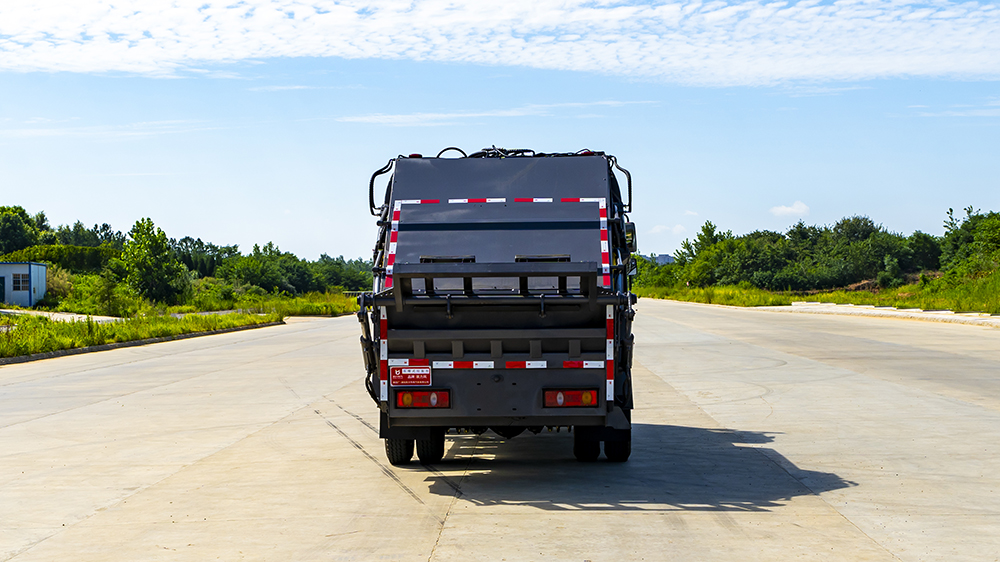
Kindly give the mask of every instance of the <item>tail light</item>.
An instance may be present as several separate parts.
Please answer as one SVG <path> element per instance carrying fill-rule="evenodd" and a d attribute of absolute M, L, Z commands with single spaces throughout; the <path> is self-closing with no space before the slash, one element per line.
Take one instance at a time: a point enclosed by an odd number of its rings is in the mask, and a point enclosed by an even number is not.
<path fill-rule="evenodd" d="M 407 390 L 405 391 L 397 391 L 396 396 L 396 406 L 399 408 L 450 408 L 450 391 L 446 390 Z"/>
<path fill-rule="evenodd" d="M 594 407 L 598 405 L 598 390 L 594 389 L 580 390 L 565 390 L 544 390 L 544 406 L 548 408 L 559 407 Z"/>

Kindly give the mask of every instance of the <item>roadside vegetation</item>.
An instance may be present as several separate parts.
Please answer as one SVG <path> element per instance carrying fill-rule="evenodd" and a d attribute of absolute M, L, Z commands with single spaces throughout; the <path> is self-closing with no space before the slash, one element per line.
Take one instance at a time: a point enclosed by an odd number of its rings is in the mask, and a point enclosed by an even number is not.
<path fill-rule="evenodd" d="M 647 297 L 743 306 L 787 305 L 794 301 L 813 301 L 910 308 L 1000 313 L 1000 213 L 979 211 L 969 206 L 961 219 L 949 208 L 941 238 L 917 231 L 908 236 L 892 232 L 864 216 L 847 217 L 830 226 L 810 226 L 800 221 L 786 232 L 758 231 L 740 236 L 720 231 L 708 221 L 694 240 L 685 240 L 674 256 L 676 262 L 657 266 L 653 260 L 637 256 L 640 271 L 636 279 L 637 294 Z"/>
<path fill-rule="evenodd" d="M 32 215 L 19 206 L 0 206 L 0 261 L 48 263 L 46 296 L 33 308 L 40 310 L 122 318 L 113 322 L 57 322 L 26 315 L 0 316 L 0 358 L 87 346 L 208 331 L 278 321 L 289 315 L 341 315 L 358 310 L 355 299 L 344 295 L 344 291 L 358 291 L 371 286 L 371 263 L 360 259 L 348 260 L 323 254 L 315 262 L 302 259 L 270 242 L 243 254 L 236 245 L 220 246 L 189 237 L 171 239 L 148 218 L 139 219 L 126 234 L 104 224 L 90 228 L 78 221 L 71 226 L 52 227 L 43 211 Z"/>
<path fill-rule="evenodd" d="M 323 254 L 315 262 L 302 259 L 289 252 L 283 252 L 274 244 L 255 245 L 249 253 L 243 254 L 236 245 L 220 246 L 189 237 L 171 239 L 149 219 L 138 220 L 127 234 L 117 231 L 107 224 L 88 228 L 79 221 L 72 226 L 52 227 L 43 211 L 32 216 L 20 207 L 0 207 L 0 261 L 31 261 L 49 263 L 47 293 L 36 309 L 126 318 L 171 313 L 192 313 L 228 310 L 320 315 L 338 315 L 357 309 L 352 299 L 344 296 L 343 291 L 359 291 L 371 286 L 371 263 L 360 259 L 348 260 Z"/>
<path fill-rule="evenodd" d="M 189 315 L 178 318 L 171 316 L 139 316 L 121 321 L 95 323 L 89 316 L 85 321 L 68 322 L 54 321 L 44 317 L 23 315 L 13 316 L 0 316 L 0 358 L 4 358 L 76 348 L 210 331 L 275 322 L 282 318 L 279 313 L 258 314 Z"/>

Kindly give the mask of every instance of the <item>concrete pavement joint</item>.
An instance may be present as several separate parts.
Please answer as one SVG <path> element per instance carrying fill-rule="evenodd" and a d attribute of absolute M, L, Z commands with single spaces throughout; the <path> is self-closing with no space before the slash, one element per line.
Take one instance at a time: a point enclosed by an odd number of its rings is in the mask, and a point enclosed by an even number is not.
<path fill-rule="evenodd" d="M 434 544 L 428 556 L 428 562 L 432 561 L 442 538 L 445 527 L 445 523 L 449 517 L 459 497 L 463 494 L 461 490 L 461 485 L 466 479 L 469 473 L 469 469 L 475 458 L 475 453 L 478 448 L 480 436 L 476 435 L 473 447 L 473 454 L 469 458 L 463 471 L 462 477 L 457 485 L 453 483 L 441 473 L 432 467 L 424 465 L 436 475 L 443 479 L 455 492 L 450 503 L 445 515 Z"/>
<path fill-rule="evenodd" d="M 406 493 L 417 502 L 426 507 L 431 516 L 435 518 L 442 527 L 445 521 L 430 511 L 430 507 L 390 469 L 366 450 L 363 445 L 349 436 L 344 431 L 331 421 L 324 416 L 319 410 L 314 410 L 328 425 L 336 431 L 367 458 L 378 466 L 381 471 L 401 488 Z"/>
<path fill-rule="evenodd" d="M 348 410 L 336 402 L 332 399 L 327 399 L 345 413 L 356 419 L 360 423 L 377 435 L 379 434 L 379 430 L 377 428 L 362 417 Z M 462 495 L 461 489 L 459 484 L 456 484 L 450 479 L 431 465 L 422 465 L 444 481 L 445 483 L 455 491 L 457 495 Z"/>
<path fill-rule="evenodd" d="M 808 490 L 816 497 L 825 503 L 847 523 L 853 527 L 875 545 L 895 560 L 902 560 L 897 556 L 883 544 L 871 536 L 835 506 L 829 502 L 819 493 L 803 481 L 795 476 L 788 468 L 789 461 L 774 450 L 764 447 L 752 447 L 756 450 L 801 486 Z M 853 486 L 859 485 L 854 482 L 849 482 Z"/>

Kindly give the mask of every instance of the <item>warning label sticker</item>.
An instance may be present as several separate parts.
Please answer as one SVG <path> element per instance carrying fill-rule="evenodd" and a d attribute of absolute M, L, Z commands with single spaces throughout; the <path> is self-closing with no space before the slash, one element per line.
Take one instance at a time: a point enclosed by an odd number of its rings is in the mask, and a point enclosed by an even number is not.
<path fill-rule="evenodd" d="M 431 368 L 428 366 L 416 366 L 414 367 L 392 367 L 390 370 L 390 381 L 392 386 L 431 386 Z"/>

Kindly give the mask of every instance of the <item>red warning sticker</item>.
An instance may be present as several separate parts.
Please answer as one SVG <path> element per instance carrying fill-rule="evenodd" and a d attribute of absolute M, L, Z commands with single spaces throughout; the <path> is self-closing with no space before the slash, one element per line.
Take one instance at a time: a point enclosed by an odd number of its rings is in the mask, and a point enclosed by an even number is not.
<path fill-rule="evenodd" d="M 390 371 L 390 381 L 392 386 L 431 386 L 431 368 L 428 366 L 415 366 L 413 367 L 392 367 Z"/>

